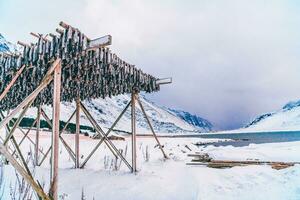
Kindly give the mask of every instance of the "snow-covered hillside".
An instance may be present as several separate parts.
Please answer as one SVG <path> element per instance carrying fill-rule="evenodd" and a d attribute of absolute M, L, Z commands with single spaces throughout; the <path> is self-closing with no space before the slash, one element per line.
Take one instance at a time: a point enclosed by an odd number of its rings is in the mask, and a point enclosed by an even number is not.
<path fill-rule="evenodd" d="M 264 114 L 257 117 L 245 127 L 245 130 L 254 131 L 279 130 L 277 131 L 286 130 L 300 130 L 300 101 L 290 102 L 285 105 L 281 109 L 277 111 Z"/>
<path fill-rule="evenodd" d="M 0 32 L 0 52 L 15 52 L 16 48 L 16 46 L 6 40 Z"/>
<path fill-rule="evenodd" d="M 156 131 L 162 133 L 172 133 L 195 132 L 208 132 L 212 130 L 212 124 L 208 121 L 200 117 L 184 111 L 178 111 L 176 110 L 158 106 L 144 97 L 144 95 L 140 95 L 141 100 L 143 103 L 146 111 L 151 120 Z M 118 116 L 129 101 L 130 99 L 128 95 L 120 95 L 120 96 L 111 98 L 91 100 L 92 101 L 86 101 L 85 104 L 95 118 L 104 129 L 109 128 L 114 121 Z M 115 129 L 126 132 L 130 132 L 130 108 L 121 120 Z M 137 124 L 139 133 L 149 133 L 150 130 L 140 110 L 137 110 Z M 75 109 L 75 103 L 62 103 L 62 120 L 66 121 Z M 15 51 L 16 47 L 10 43 L 0 34 L 0 52 L 10 52 Z M 32 117 L 36 116 L 36 109 L 31 108 L 26 116 Z M 81 125 L 90 125 L 85 116 L 82 115 Z M 51 116 L 51 107 L 45 107 L 46 112 Z"/>
<path fill-rule="evenodd" d="M 178 116 L 182 119 L 190 124 L 199 128 L 205 129 L 205 131 L 211 131 L 213 128 L 213 126 L 209 121 L 198 116 L 185 111 L 172 109 L 169 109 L 169 111 L 173 114 L 177 115 Z"/>
<path fill-rule="evenodd" d="M 180 133 L 203 132 L 209 132 L 212 128 L 211 123 L 204 119 L 185 112 L 185 116 L 194 116 L 193 121 L 191 118 L 183 119 L 182 112 L 178 112 L 175 110 L 170 111 L 170 109 L 158 106 L 145 98 L 144 95 L 140 95 L 140 98 L 148 116 L 149 116 L 155 130 L 160 133 Z M 130 95 L 120 95 L 115 97 L 103 99 L 97 99 L 83 102 L 102 128 L 107 129 L 112 125 L 114 121 L 126 106 L 130 100 Z M 144 134 L 150 133 L 150 130 L 138 105 L 137 108 L 137 133 Z M 115 130 L 119 130 L 122 132 L 130 132 L 131 128 L 130 111 L 130 106 L 125 115 L 121 119 L 115 128 Z M 66 122 L 75 109 L 75 103 L 61 103 L 61 119 Z M 81 113 L 81 125 L 91 125 L 83 113 Z M 36 116 L 36 108 L 32 108 L 27 112 L 27 117 L 32 117 Z M 44 109 L 47 114 L 51 116 L 52 107 L 45 105 Z M 71 122 L 75 122 L 74 118 Z"/>

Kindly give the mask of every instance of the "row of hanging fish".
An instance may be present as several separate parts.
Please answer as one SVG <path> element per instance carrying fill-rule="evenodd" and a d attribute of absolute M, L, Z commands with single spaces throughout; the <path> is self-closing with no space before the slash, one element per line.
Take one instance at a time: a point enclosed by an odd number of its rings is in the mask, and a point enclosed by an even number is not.
<path fill-rule="evenodd" d="M 105 47 L 101 47 L 90 49 L 88 47 L 90 40 L 82 33 L 78 29 L 68 26 L 58 35 L 51 34 L 52 40 L 45 39 L 41 35 L 35 44 L 27 45 L 23 45 L 23 51 L 18 55 L 10 55 L 0 54 L 0 95 L 12 79 L 18 69 L 24 65 L 26 67 L 6 96 L 0 103 L 0 110 L 5 110 L 12 109 L 20 103 L 32 92 L 38 87 L 53 62 L 59 57 L 62 61 L 62 91 L 61 100 L 71 102 L 78 98 L 82 100 L 94 98 L 104 98 L 126 93 L 131 93 L 134 88 L 139 91 L 152 92 L 158 91 L 159 87 L 156 83 L 156 78 L 127 63 L 111 52 L 109 48 Z M 49 84 L 39 95 L 33 104 L 35 106 L 52 104 L 53 92 L 53 84 Z"/>

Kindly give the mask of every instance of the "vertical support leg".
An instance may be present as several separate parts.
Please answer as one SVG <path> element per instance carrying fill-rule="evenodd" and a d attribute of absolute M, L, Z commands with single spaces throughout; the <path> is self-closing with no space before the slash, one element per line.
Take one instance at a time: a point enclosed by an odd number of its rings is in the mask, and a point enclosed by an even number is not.
<path fill-rule="evenodd" d="M 136 106 L 136 93 L 133 89 L 131 97 L 131 125 L 132 133 L 131 137 L 132 143 L 132 173 L 136 172 L 137 171 L 136 156 L 137 158 L 136 151 Z"/>
<path fill-rule="evenodd" d="M 75 168 L 79 168 L 79 142 L 80 126 L 80 99 L 76 99 L 76 127 L 75 144 L 75 156 L 76 160 L 75 164 Z"/>
<path fill-rule="evenodd" d="M 58 200 L 58 185 L 57 187 L 58 179 L 58 166 L 59 146 L 59 127 L 60 113 L 60 109 L 61 77 L 61 62 L 60 62 L 54 71 L 54 86 L 53 107 L 53 118 L 52 139 L 51 164 L 50 189 L 49 193 L 53 200 Z"/>
<path fill-rule="evenodd" d="M 41 110 L 41 106 L 38 106 L 37 115 L 36 130 L 35 146 L 35 165 L 38 166 L 39 162 L 39 140 L 40 130 L 40 126 Z"/>

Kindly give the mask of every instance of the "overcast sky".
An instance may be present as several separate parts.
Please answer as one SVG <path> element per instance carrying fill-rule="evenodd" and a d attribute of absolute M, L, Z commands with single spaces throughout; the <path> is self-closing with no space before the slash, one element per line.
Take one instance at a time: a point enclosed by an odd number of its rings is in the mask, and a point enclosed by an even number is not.
<path fill-rule="evenodd" d="M 92 38 L 108 34 L 113 35 L 113 43 L 111 49 L 129 62 L 158 77 L 173 77 L 173 84 L 164 86 L 160 92 L 149 96 L 152 100 L 161 105 L 188 111 L 208 119 L 217 127 L 221 129 L 237 128 L 245 124 L 258 114 L 279 109 L 284 104 L 289 101 L 300 99 L 300 1 L 252 0 L 189 0 L 163 0 L 128 0 L 124 1 L 116 0 L 53 0 L 49 1 L 37 0 L 0 0 L 0 32 L 9 40 L 13 42 L 20 40 L 26 42 L 34 40 L 28 33 L 32 31 L 42 33 L 53 32 L 61 20 L 71 24 L 80 29 Z"/>

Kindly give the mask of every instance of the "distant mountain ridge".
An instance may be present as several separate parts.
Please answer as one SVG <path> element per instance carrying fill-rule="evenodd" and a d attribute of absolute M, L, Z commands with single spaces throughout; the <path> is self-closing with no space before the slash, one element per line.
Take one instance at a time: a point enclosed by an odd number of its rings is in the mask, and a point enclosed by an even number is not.
<path fill-rule="evenodd" d="M 169 109 L 170 112 L 176 115 L 188 123 L 192 125 L 200 128 L 204 128 L 207 132 L 209 132 L 213 130 L 213 125 L 207 120 L 198 116 L 185 111 L 172 109 Z"/>
<path fill-rule="evenodd" d="M 260 115 L 253 120 L 244 127 L 247 130 L 256 130 L 260 131 L 269 130 L 300 130 L 300 100 L 296 101 L 293 101 L 289 102 L 283 106 L 280 110 L 273 112 L 267 113 Z"/>
<path fill-rule="evenodd" d="M 207 120 L 195 115 L 186 112 L 159 106 L 147 99 L 144 94 L 139 96 L 151 121 L 155 130 L 160 133 L 175 133 L 208 132 L 213 129 L 213 125 Z M 130 95 L 120 95 L 111 98 L 101 99 L 96 99 L 84 102 L 86 106 L 90 111 L 100 125 L 105 129 L 109 128 L 114 121 L 122 111 L 130 99 Z M 75 104 L 73 103 L 61 102 L 61 121 L 67 121 L 69 117 L 75 109 Z M 131 127 L 130 122 L 130 107 L 118 124 L 115 129 L 125 132 L 130 132 Z M 141 111 L 137 108 L 137 123 L 138 133 L 150 133 L 150 130 L 143 116 Z M 17 49 L 14 45 L 10 43 L 0 34 L 0 52 L 12 52 Z M 34 118 L 36 115 L 36 108 L 30 108 L 25 117 Z M 87 119 L 84 115 L 81 115 L 81 121 L 82 125 L 90 125 Z M 45 106 L 44 108 L 49 117 L 51 115 L 51 107 Z"/>

